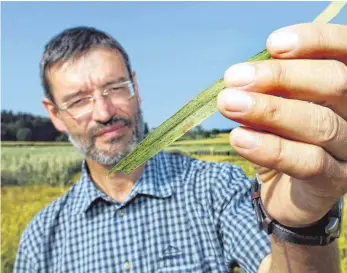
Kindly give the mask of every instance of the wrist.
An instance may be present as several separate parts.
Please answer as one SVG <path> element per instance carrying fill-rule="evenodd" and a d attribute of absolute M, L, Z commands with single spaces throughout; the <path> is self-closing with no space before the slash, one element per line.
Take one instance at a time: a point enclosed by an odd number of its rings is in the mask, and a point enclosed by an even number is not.
<path fill-rule="evenodd" d="M 305 227 L 294 228 L 282 225 L 270 216 L 266 211 L 260 197 L 261 185 L 258 181 L 258 176 L 254 182 L 252 188 L 252 193 L 251 198 L 253 207 L 255 211 L 259 228 L 269 234 L 273 234 L 279 239 L 296 244 L 307 245 L 320 245 L 320 246 L 329 244 L 339 237 L 340 233 L 342 217 L 343 198 L 341 198 L 325 216 L 317 222 Z"/>

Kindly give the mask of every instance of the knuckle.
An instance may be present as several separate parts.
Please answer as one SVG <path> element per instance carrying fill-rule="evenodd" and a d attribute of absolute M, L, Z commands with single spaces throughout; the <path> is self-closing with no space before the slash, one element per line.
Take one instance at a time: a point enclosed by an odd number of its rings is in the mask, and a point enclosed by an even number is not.
<path fill-rule="evenodd" d="M 327 39 L 325 31 L 320 27 L 318 26 L 316 26 L 316 32 L 317 50 L 323 52 L 325 52 L 324 51 L 326 47 L 326 41 Z"/>
<path fill-rule="evenodd" d="M 334 111 L 328 108 L 324 108 L 324 111 L 318 111 L 320 116 L 318 118 L 316 135 L 318 140 L 318 145 L 322 146 L 326 146 L 331 143 L 335 141 L 338 138 L 339 134 L 339 121 L 338 117 L 334 112 Z"/>
<path fill-rule="evenodd" d="M 332 68 L 334 71 L 333 75 L 335 75 L 334 79 L 332 83 L 332 86 L 334 86 L 334 90 L 333 91 L 335 96 L 341 97 L 342 96 L 347 96 L 347 66 L 341 62 L 336 60 L 333 60 L 332 63 L 333 68 Z"/>
<path fill-rule="evenodd" d="M 285 82 L 287 77 L 287 73 L 285 67 L 282 63 L 277 61 L 273 61 L 272 63 L 271 61 L 271 70 L 273 71 L 272 75 L 273 87 L 278 88 L 282 86 Z"/>
<path fill-rule="evenodd" d="M 309 158 L 308 156 L 309 161 L 306 165 L 305 178 L 306 179 L 310 180 L 325 175 L 325 173 L 327 166 L 327 160 L 326 154 L 323 148 L 316 146 L 311 146 L 311 147 L 309 151 Z"/>
<path fill-rule="evenodd" d="M 284 162 L 285 158 L 285 146 L 283 141 L 280 138 L 276 141 L 278 142 L 276 146 L 275 145 L 276 149 L 272 159 L 275 166 L 279 166 Z"/>
<path fill-rule="evenodd" d="M 276 123 L 279 122 L 281 119 L 281 110 L 280 105 L 276 100 L 271 98 L 272 97 L 266 97 L 265 101 L 264 99 L 263 110 L 262 112 L 263 114 L 266 121 Z"/>

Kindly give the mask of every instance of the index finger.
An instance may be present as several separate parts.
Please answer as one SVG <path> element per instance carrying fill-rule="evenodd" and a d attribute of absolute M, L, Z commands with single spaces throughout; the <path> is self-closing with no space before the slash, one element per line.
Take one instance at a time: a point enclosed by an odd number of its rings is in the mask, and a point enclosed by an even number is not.
<path fill-rule="evenodd" d="M 273 58 L 282 59 L 334 59 L 347 64 L 347 26 L 343 25 L 318 23 L 309 23 L 305 24 L 300 24 L 287 27 L 277 30 L 270 35 L 267 41 L 267 49 Z"/>

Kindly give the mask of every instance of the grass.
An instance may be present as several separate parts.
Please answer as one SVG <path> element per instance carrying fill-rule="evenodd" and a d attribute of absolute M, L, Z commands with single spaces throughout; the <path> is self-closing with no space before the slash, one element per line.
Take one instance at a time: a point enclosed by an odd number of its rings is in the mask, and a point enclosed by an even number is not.
<path fill-rule="evenodd" d="M 36 213 L 47 204 L 56 199 L 67 190 L 67 187 L 53 187 L 44 185 L 36 186 L 9 186 L 1 187 L 1 194 L 2 198 L 1 203 L 2 208 L 1 219 L 2 224 L 1 233 L 1 272 L 5 273 L 9 273 L 13 271 L 13 267 L 20 237 L 21 234 L 27 224 Z"/>
<path fill-rule="evenodd" d="M 180 151 L 184 153 L 191 153 L 204 151 L 208 152 L 212 154 L 215 152 L 230 152 L 233 154 L 235 154 L 230 145 L 231 144 L 197 144 L 195 145 L 171 145 L 164 150 L 168 151 Z"/>
<path fill-rule="evenodd" d="M 26 146 L 24 147 L 31 146 L 41 146 L 39 147 L 46 146 L 72 146 L 70 142 L 44 142 L 26 141 L 1 141 L 1 147 L 21 147 Z"/>
<path fill-rule="evenodd" d="M 215 144 L 229 144 L 229 133 L 222 133 L 224 134 L 220 134 L 213 138 L 204 139 L 188 140 L 175 141 L 173 145 L 180 145 L 178 146 L 187 145 L 196 145 Z"/>
<path fill-rule="evenodd" d="M 36 185 L 38 184 L 54 186 L 71 184 L 70 177 L 80 169 L 82 157 L 72 146 L 56 147 L 48 147 L 30 146 L 28 147 L 2 147 L 1 152 L 1 179 L 2 185 Z"/>
<path fill-rule="evenodd" d="M 174 151 L 178 152 L 179 151 L 188 154 L 196 152 L 202 152 L 202 151 L 210 153 L 212 156 L 214 152 L 231 152 L 231 155 L 237 155 L 232 149 L 229 143 L 229 134 L 220 134 L 215 137 L 207 139 L 185 140 L 175 142 L 166 148 L 165 150 L 170 152 Z"/>

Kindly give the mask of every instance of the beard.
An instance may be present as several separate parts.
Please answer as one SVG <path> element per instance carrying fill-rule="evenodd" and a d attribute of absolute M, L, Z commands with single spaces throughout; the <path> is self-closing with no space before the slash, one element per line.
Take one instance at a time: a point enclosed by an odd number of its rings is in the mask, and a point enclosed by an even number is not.
<path fill-rule="evenodd" d="M 138 108 L 137 114 L 133 123 L 130 119 L 119 116 L 114 116 L 108 121 L 104 123 L 98 123 L 90 129 L 86 135 L 67 133 L 69 140 L 77 150 L 79 150 L 84 156 L 105 166 L 112 166 L 116 164 L 133 150 L 139 142 L 143 140 L 144 136 L 144 122 L 141 108 Z M 95 134 L 100 130 L 121 122 L 126 126 L 133 129 L 132 130 L 131 140 L 127 140 L 124 136 L 120 136 L 109 139 L 107 142 L 110 146 L 108 150 L 100 149 L 96 147 L 96 139 Z"/>

